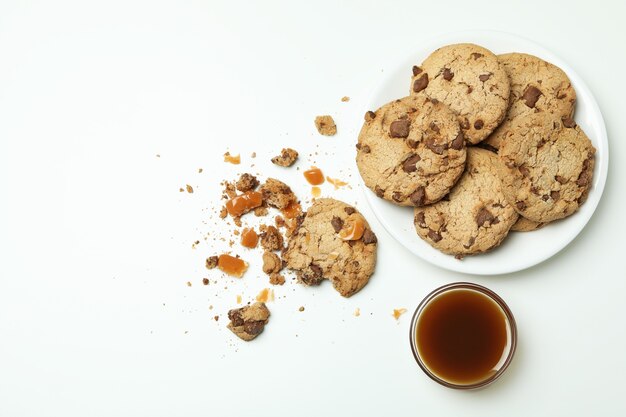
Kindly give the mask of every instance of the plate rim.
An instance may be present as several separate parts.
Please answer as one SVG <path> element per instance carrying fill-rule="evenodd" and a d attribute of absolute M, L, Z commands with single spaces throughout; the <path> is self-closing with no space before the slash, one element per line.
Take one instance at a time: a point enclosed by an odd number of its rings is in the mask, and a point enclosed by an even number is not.
<path fill-rule="evenodd" d="M 442 46 L 454 43 L 474 43 L 473 38 L 495 38 L 516 43 L 522 43 L 533 49 L 535 55 L 560 67 L 576 85 L 577 96 L 587 96 L 585 102 L 592 119 L 596 121 L 599 135 L 596 139 L 596 149 L 602 149 L 600 162 L 597 166 L 597 176 L 585 204 L 588 208 L 584 214 L 579 211 L 575 214 L 584 216 L 579 226 L 572 229 L 558 244 L 548 248 L 544 254 L 527 262 L 510 266 L 502 265 L 489 270 L 474 267 L 468 268 L 466 262 L 458 261 L 451 255 L 444 254 L 429 246 L 433 250 L 444 256 L 444 262 L 436 258 L 427 257 L 428 253 L 422 253 L 415 247 L 396 235 L 395 230 L 381 214 L 375 203 L 378 199 L 364 183 L 360 182 L 368 204 L 378 221 L 393 238 L 410 252 L 425 261 L 440 268 L 465 274 L 481 276 L 503 275 L 521 271 L 540 264 L 551 258 L 564 249 L 582 232 L 589 222 L 602 198 L 608 174 L 609 156 L 609 146 L 606 125 L 597 100 L 582 77 L 565 61 L 550 50 L 530 39 L 510 32 L 491 30 L 465 30 L 444 33 L 428 38 L 421 42 L 422 46 L 415 49 L 419 51 L 437 45 Z M 405 67 L 409 61 L 415 55 L 408 54 L 397 60 L 397 64 L 385 67 L 385 74 L 378 84 L 371 89 L 367 99 L 365 112 L 373 107 L 377 108 L 385 103 L 375 104 L 389 84 L 391 77 Z M 419 238 L 415 233 L 415 239 Z"/>

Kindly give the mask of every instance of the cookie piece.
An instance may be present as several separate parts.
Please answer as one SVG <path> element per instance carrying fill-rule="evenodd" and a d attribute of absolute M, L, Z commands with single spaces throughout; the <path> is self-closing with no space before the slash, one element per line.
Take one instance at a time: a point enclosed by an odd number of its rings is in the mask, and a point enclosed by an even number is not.
<path fill-rule="evenodd" d="M 511 228 L 511 231 L 523 232 L 527 232 L 537 230 L 545 226 L 548 223 L 543 223 L 537 222 L 527 219 L 524 217 L 520 216 L 516 222 Z"/>
<path fill-rule="evenodd" d="M 317 116 L 315 119 L 315 125 L 319 133 L 326 136 L 332 136 L 336 134 L 337 130 L 334 120 L 331 116 L 327 115 Z"/>
<path fill-rule="evenodd" d="M 261 186 L 259 190 L 262 194 L 264 202 L 270 206 L 282 210 L 286 208 L 291 204 L 297 202 L 297 198 L 288 185 L 278 180 L 269 177 L 266 182 Z"/>
<path fill-rule="evenodd" d="M 466 43 L 449 45 L 438 49 L 429 55 L 420 67 L 414 66 L 411 84 L 411 95 L 423 91 L 430 97 L 438 100 L 449 106 L 457 114 L 465 139 L 471 144 L 476 144 L 491 134 L 504 118 L 508 109 L 510 90 L 509 78 L 503 66 L 492 52 L 480 46 Z"/>
<path fill-rule="evenodd" d="M 241 192 L 245 192 L 253 190 L 258 186 L 259 182 L 256 177 L 248 173 L 243 173 L 235 184 L 236 189 Z"/>
<path fill-rule="evenodd" d="M 294 164 L 298 157 L 298 152 L 291 148 L 283 148 L 280 155 L 276 156 L 271 159 L 271 162 L 276 165 L 284 167 L 289 167 Z"/>
<path fill-rule="evenodd" d="M 498 171 L 506 198 L 522 216 L 537 222 L 547 222 L 566 217 L 574 213 L 587 198 L 593 174 L 595 149 L 588 138 L 572 119 L 557 119 L 549 113 L 537 113 L 521 118 L 516 118 L 502 140 L 499 155 L 501 162 L 498 166 Z"/>
<path fill-rule="evenodd" d="M 288 246 L 282 255 L 287 267 L 295 271 L 299 282 L 308 285 L 317 285 L 324 279 L 330 280 L 337 291 L 344 297 L 349 297 L 364 287 L 367 283 L 375 268 L 377 248 L 377 239 L 366 220 L 355 208 L 335 199 L 323 198 L 315 200 L 308 210 L 299 220 L 299 226 L 289 239 Z"/>
<path fill-rule="evenodd" d="M 421 206 L 435 202 L 445 196 L 456 182 L 464 170 L 466 154 L 465 143 L 455 115 L 443 104 L 430 99 L 424 95 L 412 95 L 386 104 L 374 112 L 367 112 L 358 140 L 356 162 L 365 184 L 380 197 L 401 206 Z"/>
<path fill-rule="evenodd" d="M 501 124 L 484 142 L 498 149 L 500 145 L 502 138 L 514 119 L 518 117 L 523 117 L 529 114 L 544 112 L 552 113 L 558 117 L 571 117 L 573 113 L 576 99 L 576 93 L 568 77 L 560 68 L 537 57 L 521 53 L 510 53 L 497 56 L 509 76 L 511 88 L 510 105 L 504 120 Z"/>
<path fill-rule="evenodd" d="M 498 156 L 492 152 L 471 146 L 467 151 L 468 157 L 466 171 L 447 198 L 430 206 L 415 209 L 414 224 L 418 235 L 433 247 L 447 254 L 463 256 L 486 252 L 498 246 L 508 234 L 510 228 L 518 220 L 518 214 L 505 198 L 496 171 L 498 163 Z"/>
<path fill-rule="evenodd" d="M 228 312 L 228 317 L 230 322 L 227 326 L 236 336 L 245 341 L 250 341 L 257 337 L 263 330 L 269 319 L 270 313 L 264 302 L 255 302 L 254 304 L 237 309 L 233 309 Z"/>

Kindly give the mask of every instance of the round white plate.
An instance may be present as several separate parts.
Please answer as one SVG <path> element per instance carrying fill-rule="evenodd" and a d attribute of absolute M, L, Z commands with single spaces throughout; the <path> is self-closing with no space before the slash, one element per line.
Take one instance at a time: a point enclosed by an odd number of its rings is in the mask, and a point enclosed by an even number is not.
<path fill-rule="evenodd" d="M 449 34 L 419 44 L 413 53 L 385 74 L 380 84 L 374 91 L 368 103 L 367 110 L 374 110 L 392 100 L 408 95 L 412 65 L 418 65 L 435 49 L 448 44 L 468 42 L 484 46 L 496 54 L 511 52 L 523 52 L 537 56 L 560 67 L 569 77 L 577 93 L 575 120 L 588 135 L 597 151 L 593 181 L 588 199 L 574 215 L 533 232 L 511 232 L 499 247 L 491 252 L 458 260 L 435 249 L 418 237 L 413 227 L 413 208 L 399 207 L 375 196 L 373 192 L 366 188 L 367 199 L 376 216 L 390 234 L 413 253 L 425 260 L 440 267 L 459 272 L 482 275 L 494 275 L 519 271 L 535 265 L 553 256 L 571 242 L 585 226 L 595 210 L 603 192 L 608 170 L 608 143 L 605 125 L 598 106 L 590 90 L 581 78 L 560 58 L 536 43 L 512 34 L 490 31 L 470 31 Z"/>

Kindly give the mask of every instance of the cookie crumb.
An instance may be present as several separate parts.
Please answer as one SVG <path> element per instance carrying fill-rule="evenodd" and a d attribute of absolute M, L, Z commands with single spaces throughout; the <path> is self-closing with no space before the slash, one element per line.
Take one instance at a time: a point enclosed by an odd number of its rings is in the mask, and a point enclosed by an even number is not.
<path fill-rule="evenodd" d="M 198 173 L 202 173 L 203 172 L 203 168 L 199 168 L 198 171 Z"/>
<path fill-rule="evenodd" d="M 298 152 L 291 148 L 283 148 L 280 155 L 276 156 L 271 159 L 271 162 L 276 165 L 284 167 L 289 167 L 293 165 L 296 161 L 298 157 Z"/>
<path fill-rule="evenodd" d="M 211 256 L 207 258 L 205 264 L 206 268 L 210 270 L 216 268 L 218 264 L 219 257 L 217 256 Z"/>
<path fill-rule="evenodd" d="M 305 307 L 304 306 L 300 306 L 298 310 L 300 312 L 301 312 L 305 311 Z"/>
<path fill-rule="evenodd" d="M 274 273 L 270 275 L 270 284 L 275 285 L 282 285 L 285 283 L 285 279 L 283 275 L 276 273 Z M 272 293 L 272 297 L 273 299 L 273 295 Z"/>
<path fill-rule="evenodd" d="M 315 119 L 315 125 L 318 131 L 321 135 L 328 136 L 334 136 L 337 132 L 337 128 L 333 118 L 329 115 L 325 115 L 321 116 L 317 116 Z"/>
<path fill-rule="evenodd" d="M 354 316 L 357 317 L 359 317 L 361 313 L 360 312 L 360 308 L 356 308 L 354 312 Z"/>
<path fill-rule="evenodd" d="M 341 101 L 344 102 L 348 102 L 350 101 L 350 97 L 346 96 L 345 96 L 341 98 Z"/>
<path fill-rule="evenodd" d="M 251 157 L 252 158 L 256 158 L 256 154 L 257 156 L 256 152 L 252 152 Z"/>
<path fill-rule="evenodd" d="M 269 320 L 270 313 L 265 304 L 261 302 L 257 302 L 251 305 L 236 309 L 233 309 L 228 312 L 228 317 L 230 321 L 227 328 L 233 332 L 236 336 L 245 341 L 250 341 L 257 337 L 264 329 Z"/>
<path fill-rule="evenodd" d="M 193 193 L 194 191 L 192 186 L 188 184 L 186 186 L 186 191 L 189 193 Z"/>
<path fill-rule="evenodd" d="M 243 173 L 235 184 L 236 189 L 241 192 L 245 192 L 250 191 L 256 189 L 259 184 L 259 182 L 256 177 L 248 173 Z"/>
<path fill-rule="evenodd" d="M 274 253 L 270 251 L 265 251 L 262 256 L 263 262 L 262 271 L 267 274 L 270 275 L 280 272 L 283 268 L 282 261 L 279 256 Z"/>
<path fill-rule="evenodd" d="M 209 279 L 207 278 L 203 278 L 202 283 L 203 281 L 203 285 L 209 285 Z"/>
<path fill-rule="evenodd" d="M 237 165 L 240 164 L 241 161 L 240 154 L 235 155 L 231 155 L 230 152 L 226 152 L 224 155 L 224 162 L 225 162 Z"/>
<path fill-rule="evenodd" d="M 217 314 L 215 317 L 214 315 L 214 320 L 217 321 L 219 320 L 219 316 Z"/>
<path fill-rule="evenodd" d="M 405 308 L 402 308 L 398 309 L 394 309 L 393 312 L 393 317 L 397 320 L 399 319 L 401 315 L 407 312 L 407 309 Z"/>
<path fill-rule="evenodd" d="M 160 154 L 156 154 L 156 157 L 159 158 L 162 156 Z"/>
<path fill-rule="evenodd" d="M 179 188 L 179 192 L 184 192 L 185 190 L 183 188 Z"/>
<path fill-rule="evenodd" d="M 236 300 L 237 304 L 241 304 L 242 300 L 242 296 L 241 295 L 237 295 L 236 298 Z"/>
<path fill-rule="evenodd" d="M 277 251 L 283 249 L 284 243 L 283 237 L 277 228 L 273 226 L 261 225 L 260 228 L 260 242 L 262 247 L 267 251 Z"/>

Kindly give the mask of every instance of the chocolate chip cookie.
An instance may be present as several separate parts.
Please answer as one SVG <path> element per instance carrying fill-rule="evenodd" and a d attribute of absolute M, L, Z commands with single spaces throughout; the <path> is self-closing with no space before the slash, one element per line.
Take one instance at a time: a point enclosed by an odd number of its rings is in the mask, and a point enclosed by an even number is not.
<path fill-rule="evenodd" d="M 455 115 L 443 104 L 421 94 L 407 97 L 387 103 L 374 112 L 370 111 L 366 113 L 365 120 L 358 139 L 356 160 L 359 171 L 366 185 L 380 197 L 402 206 L 421 206 L 435 202 L 445 196 L 456 182 L 464 170 L 466 154 L 464 139 Z"/>
<path fill-rule="evenodd" d="M 477 45 L 466 43 L 445 46 L 436 50 L 419 66 L 414 66 L 411 84 L 411 94 L 417 94 L 423 91 L 430 97 L 438 100 L 449 106 L 457 114 L 465 139 L 471 144 L 476 144 L 491 134 L 504 118 L 508 109 L 510 90 L 509 79 L 503 65 L 491 51 Z"/>
<path fill-rule="evenodd" d="M 523 232 L 527 232 L 537 230 L 545 226 L 547 223 L 536 222 L 528 219 L 524 217 L 520 216 L 516 222 L 511 228 L 511 231 Z"/>
<path fill-rule="evenodd" d="M 515 118 L 525 116 L 529 114 L 545 112 L 551 113 L 559 117 L 571 117 L 573 113 L 576 99 L 576 94 L 567 75 L 558 67 L 539 58 L 531 55 L 520 53 L 511 53 L 498 56 L 510 79 L 511 90 L 510 105 L 504 121 L 484 142 L 498 149 L 506 131 L 510 128 L 511 123 Z"/>
<path fill-rule="evenodd" d="M 364 217 L 353 207 L 338 200 L 324 198 L 315 200 L 312 206 L 298 219 L 299 225 L 290 238 L 282 257 L 287 267 L 295 271 L 299 282 L 306 285 L 318 285 L 325 279 L 330 280 L 337 291 L 344 297 L 349 297 L 364 287 L 367 283 L 375 268 L 377 248 L 377 239 Z"/>
<path fill-rule="evenodd" d="M 270 313 L 265 304 L 261 302 L 255 302 L 254 304 L 237 309 L 233 309 L 228 312 L 228 317 L 230 322 L 227 326 L 236 336 L 245 341 L 250 341 L 257 337 L 263 330 L 269 319 Z"/>
<path fill-rule="evenodd" d="M 587 136 L 571 118 L 558 118 L 548 113 L 536 113 L 513 121 L 510 128 L 502 139 L 499 155 L 501 162 L 498 166 L 498 171 L 506 198 L 522 216 L 537 222 L 546 222 L 566 217 L 574 213 L 587 198 L 593 174 L 595 150 Z"/>
<path fill-rule="evenodd" d="M 445 253 L 460 256 L 476 254 L 488 251 L 498 246 L 507 235 L 511 226 L 518 220 L 518 215 L 512 206 L 505 199 L 496 170 L 498 163 L 498 156 L 492 152 L 471 146 L 467 152 L 467 166 L 464 174 L 447 198 L 429 206 L 415 209 L 414 216 L 414 224 L 418 235 L 432 246 Z"/>

